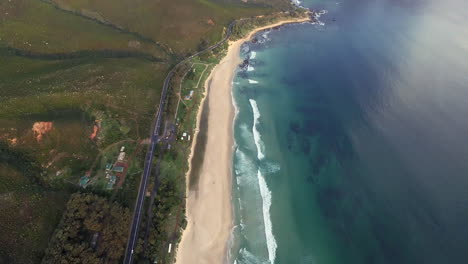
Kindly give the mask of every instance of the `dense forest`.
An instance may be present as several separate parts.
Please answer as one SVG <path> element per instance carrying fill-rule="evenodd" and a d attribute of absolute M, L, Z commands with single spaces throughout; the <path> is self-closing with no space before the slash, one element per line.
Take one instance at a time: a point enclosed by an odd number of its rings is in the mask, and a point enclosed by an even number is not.
<path fill-rule="evenodd" d="M 42 263 L 119 263 L 124 253 L 130 218 L 130 214 L 128 209 L 122 207 L 116 203 L 110 203 L 107 199 L 91 194 L 84 194 L 78 193 L 72 195 L 67 205 L 67 208 L 60 223 L 51 240 Z"/>
<path fill-rule="evenodd" d="M 168 244 L 178 242 L 180 235 L 179 219 L 176 219 L 176 224 L 170 223 L 175 221 L 170 219 L 173 217 L 179 218 L 181 211 L 181 201 L 184 201 L 181 192 L 177 188 L 177 184 L 174 179 L 168 177 L 161 180 L 157 195 L 152 208 L 152 217 L 150 221 L 150 231 L 146 251 L 143 252 L 144 258 L 149 259 L 155 259 L 159 262 L 164 262 L 168 260 L 166 254 Z M 182 229 L 186 224 L 185 216 L 181 222 Z M 139 242 L 143 245 L 143 240 Z M 137 251 L 142 250 L 139 247 Z"/>

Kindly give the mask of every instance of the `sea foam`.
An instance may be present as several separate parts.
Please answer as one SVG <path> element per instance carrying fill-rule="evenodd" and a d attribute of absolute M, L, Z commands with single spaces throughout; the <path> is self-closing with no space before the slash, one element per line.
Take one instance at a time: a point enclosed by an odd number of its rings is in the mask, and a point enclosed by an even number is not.
<path fill-rule="evenodd" d="M 256 147 L 257 147 L 257 158 L 260 160 L 264 159 L 265 155 L 264 154 L 264 148 L 263 143 L 261 139 L 261 136 L 257 128 L 257 126 L 259 123 L 260 113 L 256 101 L 252 99 L 249 99 L 253 112 L 254 118 L 254 123 L 252 127 L 252 130 Z"/>
<path fill-rule="evenodd" d="M 247 125 L 246 123 L 241 123 L 243 124 L 239 125 L 240 131 L 239 133 L 242 139 L 243 140 L 247 142 L 253 141 L 254 139 L 253 133 Z M 243 147 L 249 150 L 254 151 L 256 150 L 256 147 L 251 145 L 247 145 Z"/>
<path fill-rule="evenodd" d="M 239 252 L 239 262 L 236 263 L 241 264 L 265 264 L 265 260 L 260 259 L 260 258 L 249 251 L 245 248 L 242 248 Z"/>
<path fill-rule="evenodd" d="M 273 162 L 268 162 L 262 166 L 263 171 L 267 174 L 271 174 L 276 173 L 281 170 L 280 164 Z"/>
<path fill-rule="evenodd" d="M 314 15 L 314 18 L 315 22 L 311 23 L 317 25 L 324 26 L 325 24 L 324 22 L 320 21 L 320 17 L 324 14 L 326 14 L 329 12 L 326 10 L 322 10 L 318 12 L 317 11 Z"/>
<path fill-rule="evenodd" d="M 265 231 L 268 253 L 269 260 L 271 264 L 273 264 L 276 256 L 276 252 L 277 244 L 274 236 L 272 230 L 272 224 L 270 215 L 271 199 L 271 192 L 268 188 L 267 184 L 263 175 L 259 168 L 257 171 L 257 176 L 261 195 L 262 199 L 262 208 Z M 259 131 L 257 130 L 257 126 L 259 123 L 260 114 L 256 100 L 250 99 L 249 100 L 253 110 L 254 119 L 254 123 L 252 129 L 256 146 L 257 146 L 257 158 L 262 161 L 265 157 L 264 152 L 264 146 Z"/>
<path fill-rule="evenodd" d="M 256 169 L 256 167 L 252 160 L 242 151 L 238 149 L 237 149 L 235 153 L 236 161 L 237 164 L 236 169 L 237 172 L 236 179 L 237 184 L 243 188 L 254 186 L 253 184 L 256 179 L 253 175 Z"/>
<path fill-rule="evenodd" d="M 268 255 L 270 263 L 273 264 L 275 260 L 276 254 L 277 245 L 276 240 L 273 234 L 271 218 L 270 214 L 271 200 L 271 192 L 268 188 L 267 184 L 263 175 L 259 169 L 257 173 L 258 180 L 263 203 L 262 205 L 265 230 L 266 241 L 267 243 Z"/>
<path fill-rule="evenodd" d="M 256 56 L 256 52 L 255 51 L 251 51 L 250 55 L 250 59 L 255 59 Z"/>
<path fill-rule="evenodd" d="M 251 84 L 258 84 L 258 81 L 253 80 L 249 79 L 248 82 Z"/>
<path fill-rule="evenodd" d="M 296 6 L 300 6 L 301 2 L 302 1 L 296 0 L 292 0 L 292 3 L 296 5 Z"/>
<path fill-rule="evenodd" d="M 249 65 L 247 69 L 247 71 L 254 71 L 254 67 Z"/>

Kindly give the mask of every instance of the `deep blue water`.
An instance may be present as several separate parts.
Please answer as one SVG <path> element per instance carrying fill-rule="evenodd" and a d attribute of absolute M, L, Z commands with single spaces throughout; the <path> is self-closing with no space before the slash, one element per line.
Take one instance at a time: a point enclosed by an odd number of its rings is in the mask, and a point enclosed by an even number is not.
<path fill-rule="evenodd" d="M 288 26 L 257 37 L 264 43 L 246 45 L 243 56 L 255 56 L 251 61 L 253 71 L 239 72 L 235 80 L 234 95 L 239 111 L 235 126 L 236 152 L 234 156 L 235 181 L 234 192 L 237 215 L 236 241 L 232 251 L 237 263 L 272 263 L 278 264 L 311 263 L 325 264 L 362 263 L 468 263 L 468 3 L 460 0 L 354 0 L 340 1 L 310 0 L 302 4 L 308 7 L 329 10 L 322 18 L 324 26 L 306 24 Z"/>

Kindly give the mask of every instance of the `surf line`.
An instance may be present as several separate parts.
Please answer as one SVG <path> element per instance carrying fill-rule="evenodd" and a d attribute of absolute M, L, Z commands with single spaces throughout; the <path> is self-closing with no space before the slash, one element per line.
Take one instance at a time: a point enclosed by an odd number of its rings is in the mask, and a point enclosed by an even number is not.
<path fill-rule="evenodd" d="M 261 195 L 262 199 L 262 210 L 264 222 L 265 235 L 266 239 L 269 260 L 271 264 L 273 264 L 275 260 L 276 256 L 277 243 L 272 230 L 272 225 L 270 212 L 271 202 L 271 192 L 268 188 L 265 178 L 259 167 L 257 171 L 257 176 Z M 254 118 L 254 122 L 252 128 L 255 144 L 257 148 L 257 157 L 259 161 L 265 158 L 264 150 L 264 146 L 259 132 L 257 126 L 259 123 L 260 114 L 257 103 L 254 99 L 249 99 L 253 112 Z"/>

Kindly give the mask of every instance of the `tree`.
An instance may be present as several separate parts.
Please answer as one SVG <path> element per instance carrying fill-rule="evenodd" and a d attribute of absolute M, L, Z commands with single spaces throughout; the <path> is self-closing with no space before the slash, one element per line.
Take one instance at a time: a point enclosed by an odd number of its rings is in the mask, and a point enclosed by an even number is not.
<path fill-rule="evenodd" d="M 128 208 L 124 208 L 116 203 L 111 203 L 105 198 L 92 194 L 85 194 L 77 193 L 72 195 L 67 205 L 67 208 L 57 229 L 52 238 L 42 263 L 114 263 L 119 263 L 124 253 L 126 242 L 127 229 L 130 222 L 130 214 Z M 97 233 L 99 238 L 95 248 L 92 247 L 92 238 Z"/>

